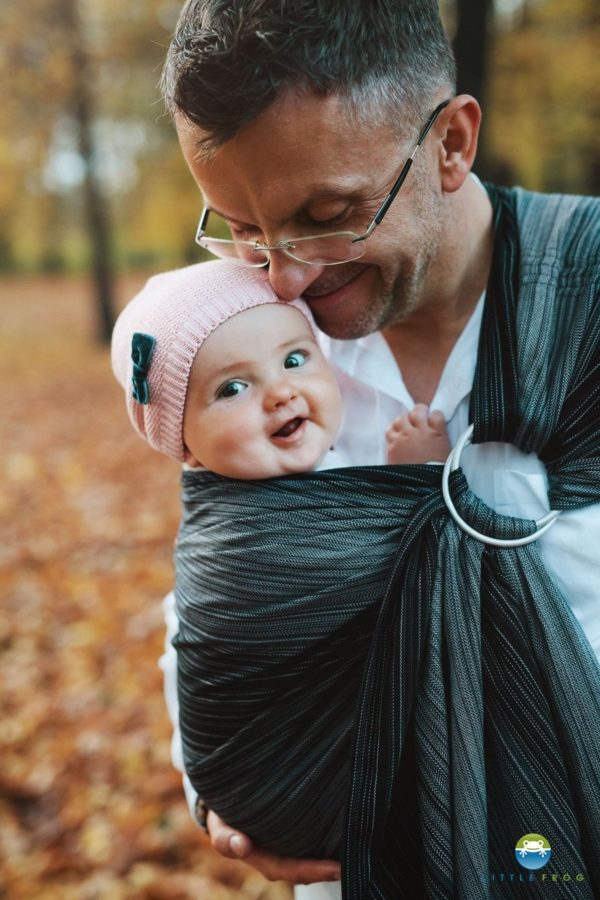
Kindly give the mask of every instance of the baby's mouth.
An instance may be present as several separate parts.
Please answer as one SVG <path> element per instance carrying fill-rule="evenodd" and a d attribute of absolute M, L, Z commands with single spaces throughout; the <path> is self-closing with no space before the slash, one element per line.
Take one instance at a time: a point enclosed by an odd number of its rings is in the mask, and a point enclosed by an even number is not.
<path fill-rule="evenodd" d="M 287 438 L 294 434 L 302 425 L 306 420 L 301 417 L 294 417 L 286 422 L 281 428 L 272 435 L 272 437 L 276 437 Z"/>

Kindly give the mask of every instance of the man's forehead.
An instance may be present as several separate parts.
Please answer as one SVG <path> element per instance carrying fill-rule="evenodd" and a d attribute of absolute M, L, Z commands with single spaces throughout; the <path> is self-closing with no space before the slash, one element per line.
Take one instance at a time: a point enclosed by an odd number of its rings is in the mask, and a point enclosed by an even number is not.
<path fill-rule="evenodd" d="M 350 115 L 346 106 L 337 96 L 285 95 L 273 103 L 226 142 L 213 150 L 208 156 L 201 151 L 207 133 L 183 118 L 176 119 L 178 133 L 187 161 L 209 172 L 232 163 L 247 169 L 262 169 L 268 164 L 276 173 L 282 166 L 290 176 L 297 171 L 311 172 L 316 179 L 324 168 L 330 178 L 333 173 L 342 173 L 346 170 L 368 168 L 370 160 L 378 156 L 378 147 L 398 145 L 398 131 L 388 123 Z"/>
<path fill-rule="evenodd" d="M 275 192 L 276 206 L 271 217 L 274 224 L 278 224 L 279 219 L 291 219 L 320 205 L 333 204 L 338 202 L 347 203 L 359 202 L 371 191 L 373 182 L 372 176 L 364 177 L 359 175 L 334 179 L 330 182 L 319 182 L 314 184 L 310 182 L 298 183 L 292 197 L 285 192 Z M 242 208 L 242 197 L 231 190 L 231 184 L 219 183 L 214 184 L 209 181 L 203 187 L 202 191 L 205 203 L 210 210 L 226 219 L 240 222 L 246 224 Z M 266 201 L 266 195 L 262 193 L 261 212 L 269 219 L 269 205 Z"/>
<path fill-rule="evenodd" d="M 341 137 L 344 141 L 349 134 L 359 141 L 362 136 L 369 138 L 374 131 L 387 131 L 389 123 L 374 106 L 372 111 L 358 115 L 355 107 L 351 106 L 347 98 L 338 94 L 320 94 L 308 91 L 294 91 L 290 89 L 280 93 L 271 104 L 245 125 L 227 143 L 236 142 L 240 136 L 262 131 L 264 138 L 268 141 L 276 131 L 280 136 L 288 134 L 293 142 L 296 134 L 309 135 L 315 139 Z M 205 131 L 181 114 L 175 114 L 175 123 L 179 136 L 196 140 L 198 155 L 207 158 L 213 154 L 215 148 L 203 154 L 201 148 L 209 137 L 208 146 L 212 148 L 210 131 Z M 393 128 L 397 131 L 398 121 Z M 399 122 L 403 117 L 396 116 Z"/>
<path fill-rule="evenodd" d="M 387 126 L 372 126 L 351 120 L 332 98 L 312 98 L 297 98 L 292 110 L 292 102 L 279 106 L 274 104 L 206 159 L 198 157 L 197 148 L 203 134 L 194 126 L 182 125 L 178 129 L 185 156 L 208 206 L 230 218 L 245 221 L 249 215 L 243 210 L 258 209 L 274 222 L 293 215 L 310 204 L 345 199 L 361 198 L 374 189 L 378 181 L 389 177 L 389 172 L 400 152 L 397 135 Z"/>

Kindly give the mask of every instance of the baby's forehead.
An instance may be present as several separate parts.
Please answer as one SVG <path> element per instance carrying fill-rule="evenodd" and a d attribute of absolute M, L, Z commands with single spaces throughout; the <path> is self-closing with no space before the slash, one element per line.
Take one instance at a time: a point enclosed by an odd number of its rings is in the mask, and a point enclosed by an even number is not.
<path fill-rule="evenodd" d="M 263 330 L 266 325 L 272 326 L 273 333 L 276 329 L 297 328 L 299 324 L 312 333 L 311 327 L 306 315 L 293 304 L 281 301 L 262 304 L 249 308 L 233 316 L 219 328 L 241 324 L 246 328 L 259 328 Z"/>
<path fill-rule="evenodd" d="M 228 367 L 261 360 L 270 355 L 287 349 L 296 342 L 315 342 L 315 337 L 308 319 L 300 310 L 289 304 L 281 302 L 264 304 L 250 308 L 234 315 L 220 325 L 206 338 L 197 353 L 194 368 L 200 370 L 202 378 L 211 377 L 216 371 L 220 372 Z"/>
<path fill-rule="evenodd" d="M 303 313 L 292 305 L 281 302 L 260 305 L 236 314 L 220 325 L 205 342 L 207 346 L 209 341 L 235 346 L 238 341 L 241 348 L 246 349 L 250 339 L 260 340 L 261 344 L 277 346 L 286 338 L 292 339 L 293 336 L 314 336 L 309 321 Z"/>

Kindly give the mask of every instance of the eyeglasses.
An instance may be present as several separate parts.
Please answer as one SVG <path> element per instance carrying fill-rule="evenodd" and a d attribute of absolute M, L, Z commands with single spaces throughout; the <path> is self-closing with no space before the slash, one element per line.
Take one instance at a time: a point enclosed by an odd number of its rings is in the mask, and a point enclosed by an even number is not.
<path fill-rule="evenodd" d="M 352 261 L 361 257 L 366 251 L 366 241 L 382 221 L 408 175 L 415 156 L 441 111 L 451 102 L 447 99 L 438 105 L 425 124 L 412 151 L 391 189 L 364 233 L 359 235 L 351 231 L 342 231 L 283 239 L 272 245 L 256 240 L 237 240 L 214 237 L 206 233 L 211 210 L 205 206 L 200 218 L 194 242 L 215 256 L 232 260 L 246 266 L 259 267 L 268 265 L 271 251 L 280 251 L 293 260 L 311 265 L 336 265 Z"/>

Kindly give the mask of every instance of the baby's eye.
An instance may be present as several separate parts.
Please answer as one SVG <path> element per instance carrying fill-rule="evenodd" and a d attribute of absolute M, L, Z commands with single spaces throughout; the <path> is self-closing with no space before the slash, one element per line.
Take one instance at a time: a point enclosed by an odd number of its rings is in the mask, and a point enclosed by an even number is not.
<path fill-rule="evenodd" d="M 242 393 L 247 387 L 246 383 L 236 380 L 232 380 L 221 387 L 217 392 L 217 399 L 222 398 L 228 398 L 236 396 Z"/>
<path fill-rule="evenodd" d="M 286 356 L 284 363 L 284 368 L 294 368 L 303 366 L 306 362 L 309 354 L 302 350 L 296 350 Z"/>

